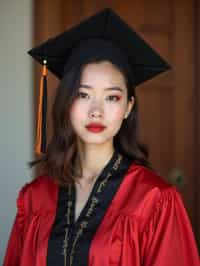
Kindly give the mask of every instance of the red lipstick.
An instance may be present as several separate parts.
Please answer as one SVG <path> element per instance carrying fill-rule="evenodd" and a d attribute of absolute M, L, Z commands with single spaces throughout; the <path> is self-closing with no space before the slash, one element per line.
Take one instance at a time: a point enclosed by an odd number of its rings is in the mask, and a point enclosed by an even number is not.
<path fill-rule="evenodd" d="M 87 125 L 86 128 L 90 131 L 94 133 L 98 133 L 104 130 L 105 128 L 105 126 L 99 123 L 91 123 Z"/>

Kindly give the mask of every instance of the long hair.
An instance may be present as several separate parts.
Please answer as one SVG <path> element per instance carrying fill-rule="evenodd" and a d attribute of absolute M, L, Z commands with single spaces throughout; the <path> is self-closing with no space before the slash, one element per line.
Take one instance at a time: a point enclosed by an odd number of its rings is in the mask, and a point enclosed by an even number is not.
<path fill-rule="evenodd" d="M 80 84 L 81 74 L 86 64 L 91 63 L 99 63 L 104 60 L 96 58 L 90 58 L 88 61 L 81 65 L 76 65 L 71 68 L 71 70 L 65 73 L 57 89 L 57 93 L 55 99 L 52 110 L 53 128 L 53 135 L 47 147 L 46 153 L 39 158 L 29 163 L 30 167 L 37 165 L 41 166 L 42 173 L 51 176 L 56 182 L 62 186 L 65 186 L 77 180 L 77 176 L 81 176 L 81 172 L 77 173 L 75 167 L 75 163 L 80 161 L 77 145 L 77 141 L 76 136 L 71 124 L 69 115 L 71 106 L 76 98 L 77 97 Z M 115 148 L 116 148 L 125 156 L 139 164 L 151 168 L 150 162 L 148 160 L 148 150 L 146 146 L 139 142 L 138 125 L 138 106 L 134 88 L 132 84 L 132 77 L 129 70 L 113 63 L 124 76 L 128 92 L 127 95 L 129 101 L 132 96 L 135 98 L 135 102 L 134 106 L 129 114 L 128 118 L 123 120 L 121 127 L 117 134 L 114 137 L 113 143 Z M 82 168 L 78 170 L 82 172 Z"/>

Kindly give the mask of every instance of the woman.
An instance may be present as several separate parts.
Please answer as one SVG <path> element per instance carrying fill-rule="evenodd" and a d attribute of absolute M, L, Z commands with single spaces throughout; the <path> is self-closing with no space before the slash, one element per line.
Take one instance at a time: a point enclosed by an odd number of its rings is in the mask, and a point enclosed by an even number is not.
<path fill-rule="evenodd" d="M 61 79 L 53 108 L 53 126 L 54 132 L 45 154 L 37 161 L 31 164 L 42 163 L 44 173 L 28 184 L 23 187 L 19 194 L 17 202 L 18 210 L 9 241 L 3 266 L 31 266 L 60 265 L 75 266 L 80 265 L 105 266 L 109 265 L 136 266 L 178 266 L 200 265 L 199 258 L 191 226 L 180 195 L 174 187 L 165 181 L 151 169 L 146 150 L 138 143 L 137 122 L 137 105 L 134 87 L 169 68 L 166 62 L 162 59 L 135 33 L 110 9 L 105 9 L 76 27 L 48 41 L 44 44 L 32 50 L 30 54 L 39 61 L 46 60 L 48 68 Z M 124 34 L 123 42 L 119 41 Z M 99 29 L 101 36 L 97 35 Z"/>

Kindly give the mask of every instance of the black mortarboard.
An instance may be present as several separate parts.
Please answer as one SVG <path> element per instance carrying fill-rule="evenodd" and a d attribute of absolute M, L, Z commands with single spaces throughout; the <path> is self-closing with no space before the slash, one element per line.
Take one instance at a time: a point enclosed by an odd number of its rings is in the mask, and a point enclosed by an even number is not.
<path fill-rule="evenodd" d="M 153 77 L 169 69 L 170 67 L 168 63 L 163 59 L 127 24 L 110 8 L 106 8 L 75 26 L 60 34 L 53 38 L 51 38 L 45 42 L 29 51 L 28 53 L 41 64 L 44 64 L 44 60 L 46 60 L 46 66 L 57 78 L 61 79 L 64 74 L 75 64 L 82 63 L 91 56 L 101 54 L 107 58 L 112 57 L 112 58 L 116 57 L 124 64 L 128 64 L 133 76 L 134 84 L 132 85 L 136 86 Z M 43 120 L 45 120 L 45 115 L 43 114 Z M 42 150 L 45 152 L 45 146 Z M 43 132 L 40 136 L 44 136 Z M 42 100 L 44 104 L 46 101 Z"/>

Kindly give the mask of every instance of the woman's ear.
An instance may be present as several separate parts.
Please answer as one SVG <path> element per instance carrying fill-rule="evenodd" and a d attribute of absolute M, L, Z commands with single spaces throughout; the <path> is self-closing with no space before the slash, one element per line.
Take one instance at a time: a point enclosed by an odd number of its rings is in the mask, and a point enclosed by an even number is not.
<path fill-rule="evenodd" d="M 132 95 L 131 97 L 132 98 L 128 100 L 128 103 L 126 112 L 124 118 L 126 119 L 131 111 L 135 103 L 135 99 Z"/>

